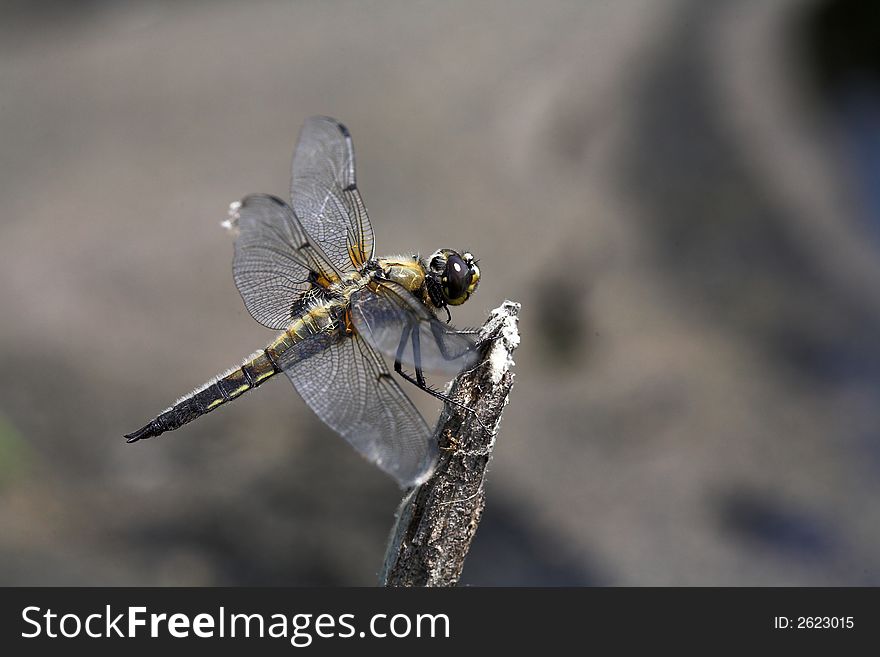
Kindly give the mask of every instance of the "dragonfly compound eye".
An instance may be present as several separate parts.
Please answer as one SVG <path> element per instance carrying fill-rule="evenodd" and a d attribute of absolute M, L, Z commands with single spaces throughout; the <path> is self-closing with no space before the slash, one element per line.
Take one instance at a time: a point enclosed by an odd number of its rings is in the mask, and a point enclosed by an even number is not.
<path fill-rule="evenodd" d="M 443 292 L 447 302 L 451 305 L 459 305 L 465 302 L 475 285 L 473 285 L 474 270 L 457 254 L 452 254 L 448 257 L 442 280 Z"/>

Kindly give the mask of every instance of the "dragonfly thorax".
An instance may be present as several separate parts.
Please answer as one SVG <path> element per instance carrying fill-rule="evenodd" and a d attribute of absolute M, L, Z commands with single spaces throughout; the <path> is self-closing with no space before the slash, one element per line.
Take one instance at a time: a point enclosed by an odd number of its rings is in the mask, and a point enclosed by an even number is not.
<path fill-rule="evenodd" d="M 378 263 L 383 278 L 394 282 L 402 286 L 408 291 L 420 297 L 426 281 L 426 272 L 422 264 L 417 257 L 398 256 L 379 259 Z"/>

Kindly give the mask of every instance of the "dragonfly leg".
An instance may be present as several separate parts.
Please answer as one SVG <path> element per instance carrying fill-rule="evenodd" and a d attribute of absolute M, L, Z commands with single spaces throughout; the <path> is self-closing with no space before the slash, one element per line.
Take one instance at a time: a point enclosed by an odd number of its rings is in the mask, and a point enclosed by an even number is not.
<path fill-rule="evenodd" d="M 475 413 L 475 411 L 466 405 L 457 401 L 435 389 L 428 386 L 424 377 L 421 366 L 421 356 L 420 341 L 418 329 L 414 330 L 410 327 L 405 327 L 397 350 L 394 368 L 395 372 L 409 382 L 413 384 L 423 391 L 444 402 L 458 407 L 468 412 Z M 415 378 L 402 369 L 401 359 L 408 340 L 410 340 L 410 335 L 413 349 L 413 361 L 416 374 Z"/>
<path fill-rule="evenodd" d="M 421 367 L 421 355 L 419 331 L 414 329 L 411 333 L 412 337 L 413 355 L 414 366 L 419 387 L 425 389 L 427 386 Z"/>
<path fill-rule="evenodd" d="M 401 360 L 412 329 L 411 327 L 407 325 L 402 332 L 401 339 L 397 351 L 395 361 L 395 371 L 401 374 Z"/>
<path fill-rule="evenodd" d="M 449 360 L 454 360 L 462 356 L 462 353 L 455 353 L 450 351 L 444 337 L 442 325 L 432 322 L 430 327 L 440 352 L 444 359 Z M 456 331 L 456 333 L 465 334 L 478 334 L 479 330 L 475 330 L 471 331 Z"/>

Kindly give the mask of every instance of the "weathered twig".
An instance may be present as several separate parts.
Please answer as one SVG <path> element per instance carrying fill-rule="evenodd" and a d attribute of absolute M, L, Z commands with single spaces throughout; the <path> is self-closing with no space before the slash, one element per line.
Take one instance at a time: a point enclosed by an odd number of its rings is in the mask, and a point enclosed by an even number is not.
<path fill-rule="evenodd" d="M 470 412 L 451 404 L 445 405 L 434 435 L 440 446 L 440 459 L 431 479 L 410 491 L 401 503 L 390 538 L 380 579 L 384 586 L 453 586 L 458 582 L 468 550 L 477 528 L 484 505 L 484 481 L 503 411 L 513 383 L 512 353 L 519 343 L 518 322 L 519 303 L 505 301 L 491 316 L 480 330 L 480 340 L 485 346 L 482 359 L 476 367 L 460 375 L 453 384 L 449 397 L 475 411 Z"/>

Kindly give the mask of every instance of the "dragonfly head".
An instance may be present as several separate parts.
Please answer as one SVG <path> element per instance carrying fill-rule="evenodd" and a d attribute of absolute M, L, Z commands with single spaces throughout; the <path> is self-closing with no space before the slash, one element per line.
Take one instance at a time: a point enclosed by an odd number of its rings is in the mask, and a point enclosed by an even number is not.
<path fill-rule="evenodd" d="M 435 252 L 429 259 L 427 276 L 432 279 L 439 288 L 444 302 L 449 305 L 459 305 L 465 302 L 475 290 L 479 282 L 480 272 L 473 255 L 467 251 L 462 254 L 450 249 L 442 249 Z"/>

